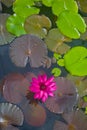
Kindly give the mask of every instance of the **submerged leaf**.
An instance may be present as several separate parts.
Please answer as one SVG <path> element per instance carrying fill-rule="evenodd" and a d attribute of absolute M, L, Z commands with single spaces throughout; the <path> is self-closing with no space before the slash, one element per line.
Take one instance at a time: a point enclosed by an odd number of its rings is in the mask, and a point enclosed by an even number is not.
<path fill-rule="evenodd" d="M 15 0 L 1 0 L 2 3 L 8 7 L 12 6 L 12 5 Z"/>
<path fill-rule="evenodd" d="M 47 34 L 47 28 L 48 30 L 51 26 L 51 22 L 49 18 L 44 15 L 40 16 L 41 15 L 33 15 L 29 17 L 25 20 L 25 22 L 24 26 L 27 33 L 29 34 L 33 34 L 42 38 L 44 38 Z"/>
<path fill-rule="evenodd" d="M 79 96 L 82 97 L 86 95 L 87 95 L 87 78 L 79 76 L 73 76 L 69 74 L 67 75 L 67 79 L 72 80 L 74 83 L 78 91 Z"/>
<path fill-rule="evenodd" d="M 43 65 L 44 65 L 43 61 L 45 57 L 46 57 L 48 52 L 47 53 L 47 48 L 43 40 L 42 40 L 36 36 L 32 35 L 27 35 L 29 34 L 25 35 L 24 35 L 20 37 L 15 39 L 10 46 L 10 56 L 13 63 L 17 66 L 21 67 L 25 67 L 28 62 L 30 62 L 30 65 L 33 67 L 39 67 Z"/>
<path fill-rule="evenodd" d="M 87 13 L 87 0 L 76 0 L 79 8 L 81 11 Z"/>
<path fill-rule="evenodd" d="M 83 76 L 87 75 L 87 49 L 85 47 L 79 46 L 77 47 L 75 47 L 73 48 L 65 54 L 64 59 L 65 68 L 73 75 L 79 76 Z"/>
<path fill-rule="evenodd" d="M 75 39 L 80 38 L 80 32 L 83 33 L 86 31 L 86 25 L 84 19 L 78 14 L 73 12 L 67 11 L 65 11 L 60 14 L 56 23 L 58 27 L 63 34 L 68 37 L 73 38 Z"/>
<path fill-rule="evenodd" d="M 48 34 L 46 38 L 45 39 L 46 45 L 47 43 L 48 49 L 49 49 L 54 52 L 58 52 L 57 53 L 61 52 L 59 48 L 60 46 L 62 48 L 62 46 L 66 46 L 68 45 L 63 45 L 64 43 L 62 42 L 66 42 L 70 41 L 70 39 L 61 34 L 59 30 L 56 28 L 52 29 L 51 29 Z M 68 51 L 67 47 L 63 47 L 64 48 L 62 52 L 62 53 L 66 52 L 67 49 Z M 63 49 L 61 49 L 61 50 L 62 50 Z M 65 50 L 64 51 L 64 49 L 65 49 Z"/>

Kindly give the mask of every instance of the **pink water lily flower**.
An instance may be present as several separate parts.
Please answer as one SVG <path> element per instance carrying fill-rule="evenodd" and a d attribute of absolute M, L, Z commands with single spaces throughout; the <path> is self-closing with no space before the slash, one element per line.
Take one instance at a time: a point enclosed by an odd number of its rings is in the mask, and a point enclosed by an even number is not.
<path fill-rule="evenodd" d="M 34 93 L 34 99 L 37 99 L 43 101 L 41 102 L 45 102 L 48 97 L 48 96 L 52 96 L 50 97 L 54 96 L 53 91 L 57 90 L 56 89 L 56 84 L 54 80 L 54 77 L 53 76 L 49 78 L 48 78 L 46 74 L 42 75 L 39 75 L 38 78 L 32 78 L 31 86 L 29 88 L 30 91 Z"/>

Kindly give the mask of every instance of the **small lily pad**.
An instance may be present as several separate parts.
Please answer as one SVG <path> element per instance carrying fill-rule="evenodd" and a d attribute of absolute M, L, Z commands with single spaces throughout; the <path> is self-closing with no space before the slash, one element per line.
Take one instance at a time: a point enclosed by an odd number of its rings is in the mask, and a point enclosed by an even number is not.
<path fill-rule="evenodd" d="M 64 59 L 59 59 L 57 62 L 58 65 L 60 66 L 64 66 Z"/>
<path fill-rule="evenodd" d="M 55 77 L 57 77 L 61 75 L 61 70 L 58 68 L 53 68 L 51 72 Z"/>

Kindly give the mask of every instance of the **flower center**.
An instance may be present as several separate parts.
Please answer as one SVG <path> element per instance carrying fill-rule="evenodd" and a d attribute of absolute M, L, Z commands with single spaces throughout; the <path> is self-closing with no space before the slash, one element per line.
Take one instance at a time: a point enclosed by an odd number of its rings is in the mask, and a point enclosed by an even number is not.
<path fill-rule="evenodd" d="M 46 88 L 47 87 L 43 84 L 40 85 L 40 90 L 45 90 Z"/>

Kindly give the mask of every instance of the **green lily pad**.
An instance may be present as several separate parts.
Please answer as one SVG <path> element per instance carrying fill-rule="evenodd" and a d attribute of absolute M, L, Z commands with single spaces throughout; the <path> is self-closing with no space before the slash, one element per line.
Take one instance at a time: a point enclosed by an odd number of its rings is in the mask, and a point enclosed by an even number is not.
<path fill-rule="evenodd" d="M 68 51 L 64 56 L 64 60 L 65 68 L 73 75 L 79 76 L 83 76 L 87 75 L 87 49 L 85 47 L 77 46 L 79 47 L 75 47 Z"/>
<path fill-rule="evenodd" d="M 53 54 L 55 55 L 53 55 L 56 60 L 60 59 L 62 56 L 60 54 L 56 53 Z"/>
<path fill-rule="evenodd" d="M 83 98 L 86 103 L 87 101 L 87 96 L 83 96 L 85 97 Z"/>
<path fill-rule="evenodd" d="M 80 32 L 83 33 L 86 31 L 86 25 L 84 19 L 78 14 L 73 12 L 67 11 L 65 11 L 60 14 L 56 23 L 61 32 L 68 37 L 73 38 L 75 39 L 80 38 Z"/>
<path fill-rule="evenodd" d="M 54 0 L 42 0 L 42 2 L 44 5 L 49 7 L 53 5 L 52 4 Z"/>
<path fill-rule="evenodd" d="M 55 77 L 57 77 L 61 75 L 61 70 L 58 68 L 53 68 L 51 72 Z"/>
<path fill-rule="evenodd" d="M 23 34 L 27 34 L 26 33 L 24 29 L 24 18 L 22 18 L 18 16 L 15 14 L 11 16 L 7 19 L 6 26 L 8 31 L 13 34 L 17 36 L 19 36 Z"/>
<path fill-rule="evenodd" d="M 77 13 L 78 11 L 78 7 L 76 1 L 72 0 L 56 0 L 53 2 L 52 9 L 53 13 L 58 16 L 61 14 L 59 13 L 61 13 L 66 10 L 67 10 Z"/>
<path fill-rule="evenodd" d="M 29 16 L 34 14 L 38 14 L 40 10 L 38 8 L 34 7 L 35 3 L 34 5 L 34 0 L 16 0 L 13 5 L 13 11 L 18 15 L 25 18 Z M 21 10 L 21 14 L 20 12 Z"/>
<path fill-rule="evenodd" d="M 57 62 L 58 65 L 60 66 L 64 66 L 64 59 L 59 59 Z"/>

